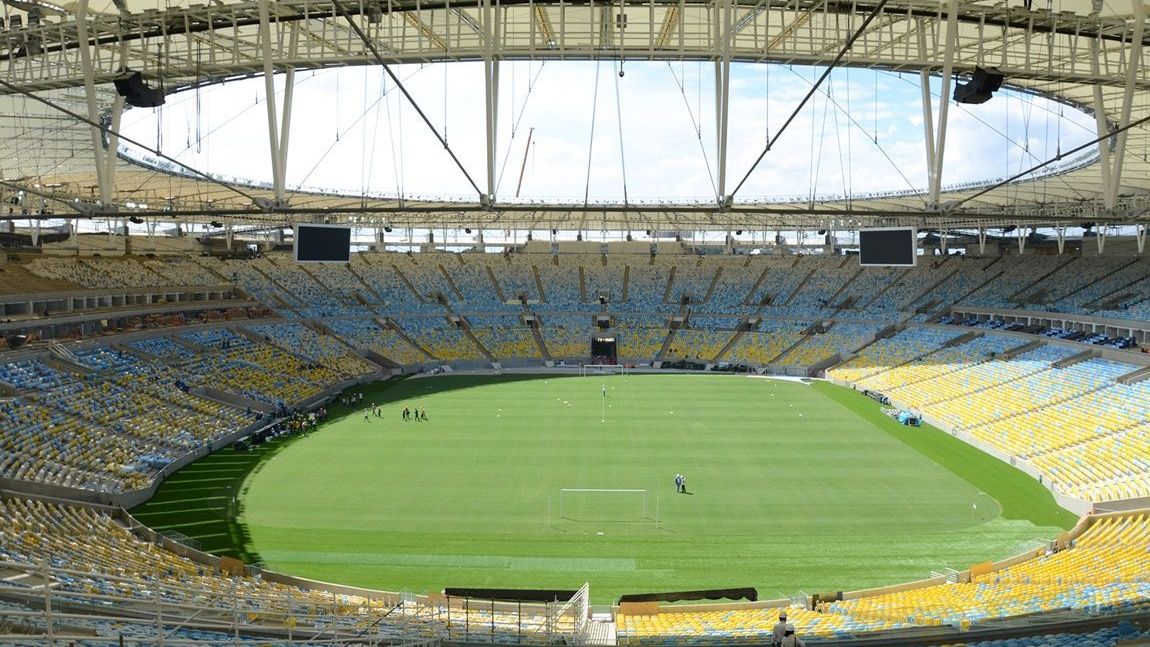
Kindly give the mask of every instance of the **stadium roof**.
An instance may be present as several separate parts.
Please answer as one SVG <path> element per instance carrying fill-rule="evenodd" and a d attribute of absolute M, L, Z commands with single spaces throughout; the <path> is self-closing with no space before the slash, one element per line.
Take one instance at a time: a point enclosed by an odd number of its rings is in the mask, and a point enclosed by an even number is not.
<path fill-rule="evenodd" d="M 0 45 L 6 64 L 0 75 L 0 191 L 9 203 L 23 190 L 23 205 L 10 208 L 10 217 L 35 216 L 41 203 L 58 217 L 107 217 L 109 212 L 165 221 L 279 224 L 324 216 L 335 222 L 350 220 L 368 225 L 634 229 L 835 228 L 904 223 L 943 228 L 999 225 L 1122 224 L 1150 222 L 1150 83 L 1142 57 L 1146 8 L 1141 2 L 1065 0 L 1056 4 L 1034 0 L 1031 7 L 994 2 L 779 0 L 648 0 L 644 2 L 544 1 L 299 0 L 200 4 L 130 0 L 68 3 L 8 0 Z M 806 202 L 755 204 L 740 201 L 736 188 L 747 169 L 720 167 L 720 198 L 713 204 L 493 204 L 489 169 L 470 169 L 477 194 L 470 202 L 422 202 L 296 192 L 284 188 L 281 172 L 270 187 L 245 186 L 201 177 L 195 170 L 146 168 L 121 158 L 97 167 L 115 137 L 90 126 L 92 122 L 116 132 L 121 104 L 111 82 L 127 69 L 141 71 L 149 84 L 171 90 L 267 73 L 358 65 L 475 60 L 488 62 L 491 80 L 500 60 L 587 60 L 605 58 L 714 61 L 719 80 L 730 62 L 772 62 L 830 65 L 836 65 L 921 73 L 951 79 L 980 67 L 996 67 L 1013 87 L 1045 94 L 1099 115 L 1100 143 L 1061 153 L 1063 163 L 1075 155 L 1098 156 L 1059 175 L 1058 182 L 1026 180 L 943 192 L 940 178 L 925 192 Z M 726 95 L 720 81 L 716 101 L 722 116 Z M 494 144 L 488 145 L 489 166 L 494 167 Z"/>

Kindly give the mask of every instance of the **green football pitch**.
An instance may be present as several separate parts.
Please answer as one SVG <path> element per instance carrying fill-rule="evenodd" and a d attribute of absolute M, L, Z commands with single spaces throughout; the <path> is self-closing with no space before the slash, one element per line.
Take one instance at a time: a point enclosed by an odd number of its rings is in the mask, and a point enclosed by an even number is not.
<path fill-rule="evenodd" d="M 204 550 L 262 562 L 266 568 L 315 579 L 389 590 L 436 591 L 445 587 L 576 588 L 586 581 L 600 604 L 622 593 L 755 586 L 765 598 L 796 593 L 858 589 L 925 577 L 930 572 L 1008 556 L 1035 538 L 1049 538 L 1075 522 L 1034 479 L 934 428 L 905 428 L 882 414 L 876 402 L 836 385 L 721 375 L 633 375 L 623 376 L 447 376 L 387 381 L 362 388 L 364 402 L 351 410 L 334 406 L 330 420 L 308 436 L 277 441 L 250 452 L 223 450 L 175 474 L 149 503 L 132 512 L 157 530 L 177 530 L 202 542 Z M 403 406 L 426 408 L 427 422 L 402 422 Z M 686 475 L 688 495 L 675 492 L 674 474 Z M 372 402 L 382 405 L 382 418 L 363 415 Z"/>

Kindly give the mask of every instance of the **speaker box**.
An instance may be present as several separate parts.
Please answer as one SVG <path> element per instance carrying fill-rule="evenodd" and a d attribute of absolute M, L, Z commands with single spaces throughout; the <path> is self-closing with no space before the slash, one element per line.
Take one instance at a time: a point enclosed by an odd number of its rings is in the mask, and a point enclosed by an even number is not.
<path fill-rule="evenodd" d="M 971 80 L 964 84 L 956 84 L 952 98 L 958 103 L 969 104 L 982 104 L 991 98 L 994 92 L 1000 89 L 1004 79 L 1004 75 L 1000 73 L 994 68 L 986 69 L 977 66 Z"/>
<path fill-rule="evenodd" d="M 135 107 L 157 107 L 165 104 L 165 97 L 162 90 L 149 87 L 145 83 L 141 73 L 137 71 L 128 73 L 113 80 L 118 94 L 125 97 L 127 103 Z"/>

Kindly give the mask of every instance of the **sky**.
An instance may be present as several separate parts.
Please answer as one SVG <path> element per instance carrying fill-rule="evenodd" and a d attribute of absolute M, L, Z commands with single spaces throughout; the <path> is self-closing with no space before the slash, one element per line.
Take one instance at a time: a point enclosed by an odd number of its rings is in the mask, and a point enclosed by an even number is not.
<path fill-rule="evenodd" d="M 500 104 L 497 137 L 497 200 L 503 202 L 656 202 L 715 201 L 718 174 L 713 63 L 623 62 L 623 78 L 618 60 L 594 62 L 502 62 L 500 70 Z M 289 187 L 359 194 L 476 201 L 477 193 L 380 67 L 356 67 L 296 74 L 286 181 Z M 927 183 L 919 75 L 843 69 L 834 71 L 782 135 L 736 195 L 736 201 L 780 201 L 923 189 Z M 271 173 L 264 80 L 260 77 L 172 94 L 162 109 L 132 109 L 123 116 L 122 131 L 198 169 L 222 176 L 270 183 Z M 992 180 L 1012 175 L 1094 138 L 1094 118 L 1074 108 L 1026 94 L 1002 90 L 984 105 L 951 105 L 943 185 Z M 727 194 L 733 190 L 823 70 L 815 67 L 735 63 L 731 68 Z M 486 187 L 484 105 L 482 62 L 392 66 L 395 72 L 481 190 Z M 283 94 L 284 77 L 276 77 L 277 94 Z M 940 80 L 933 80 L 936 113 Z M 521 165 L 523 183 L 516 198 Z"/>

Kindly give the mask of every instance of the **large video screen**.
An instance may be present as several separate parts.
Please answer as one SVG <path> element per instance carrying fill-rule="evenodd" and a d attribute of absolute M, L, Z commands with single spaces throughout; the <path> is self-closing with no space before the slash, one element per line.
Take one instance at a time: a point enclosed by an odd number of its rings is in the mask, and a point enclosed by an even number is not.
<path fill-rule="evenodd" d="M 860 266 L 915 266 L 917 259 L 917 231 L 913 228 L 884 228 L 880 229 L 859 230 L 860 249 Z"/>
<path fill-rule="evenodd" d="M 295 257 L 298 262 L 319 262 L 346 263 L 350 261 L 351 228 L 343 226 L 308 224 L 296 225 L 295 234 Z"/>

